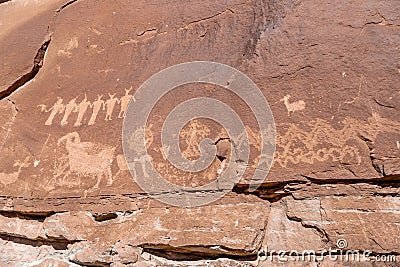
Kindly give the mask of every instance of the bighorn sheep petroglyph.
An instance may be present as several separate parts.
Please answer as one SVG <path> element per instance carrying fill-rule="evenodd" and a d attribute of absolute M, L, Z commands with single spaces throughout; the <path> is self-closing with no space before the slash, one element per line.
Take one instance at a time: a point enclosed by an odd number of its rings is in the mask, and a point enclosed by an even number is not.
<path fill-rule="evenodd" d="M 65 142 L 65 147 L 68 152 L 67 159 L 68 160 L 67 165 L 64 169 L 70 168 L 65 174 L 64 178 L 70 174 L 75 173 L 79 175 L 97 176 L 97 181 L 93 189 L 97 189 L 103 176 L 108 178 L 107 184 L 111 185 L 113 180 L 111 168 L 111 164 L 114 158 L 115 148 L 109 146 L 96 144 L 89 142 L 81 142 L 79 134 L 75 131 L 64 136 L 58 140 L 58 146 Z"/>

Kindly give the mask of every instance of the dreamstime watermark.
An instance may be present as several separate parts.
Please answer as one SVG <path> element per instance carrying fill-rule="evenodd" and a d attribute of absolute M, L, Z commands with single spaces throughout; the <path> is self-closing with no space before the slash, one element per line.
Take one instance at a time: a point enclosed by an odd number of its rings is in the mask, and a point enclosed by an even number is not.
<path fill-rule="evenodd" d="M 137 184 L 150 196 L 170 205 L 184 207 L 202 206 L 215 201 L 231 191 L 234 186 L 241 178 L 248 165 L 250 149 L 250 144 L 245 125 L 234 109 L 227 104 L 213 98 L 203 97 L 193 98 L 177 105 L 166 118 L 161 130 L 162 147 L 167 160 L 175 167 L 186 172 L 198 172 L 207 168 L 214 160 L 216 156 L 216 150 L 215 141 L 207 138 L 202 140 L 199 145 L 201 154 L 199 159 L 191 161 L 183 156 L 179 147 L 179 133 L 189 121 L 199 118 L 210 119 L 219 123 L 226 131 L 233 146 L 229 163 L 222 174 L 215 180 L 208 184 L 196 187 L 185 187 L 170 183 L 157 170 L 153 165 L 151 158 L 147 152 L 145 134 L 147 121 L 153 108 L 163 96 L 178 86 L 196 83 L 206 83 L 220 86 L 234 93 L 246 103 L 256 119 L 260 132 L 261 141 L 259 161 L 251 180 L 249 190 L 255 190 L 264 180 L 271 166 L 275 151 L 275 139 L 276 133 L 273 115 L 266 99 L 261 91 L 251 79 L 241 72 L 231 67 L 220 63 L 204 61 L 197 61 L 174 65 L 155 74 L 142 84 L 134 96 L 128 107 L 123 128 L 123 148 L 128 167 Z"/>
<path fill-rule="evenodd" d="M 300 251 L 292 250 L 286 251 L 288 250 L 270 250 L 266 247 L 258 252 L 258 261 L 264 262 L 267 261 L 288 262 L 292 261 L 293 262 L 299 261 L 318 262 L 325 261 L 323 260 L 327 259 L 331 261 L 352 262 L 364 262 L 368 261 L 383 262 L 396 262 L 396 256 L 394 255 L 381 254 L 379 255 L 373 254 L 373 252 L 369 250 L 362 251 L 358 250 L 353 250 L 347 249 L 348 244 L 345 239 L 338 239 L 336 243 L 336 248 L 323 249 L 318 251 L 310 250 L 306 250 Z"/>

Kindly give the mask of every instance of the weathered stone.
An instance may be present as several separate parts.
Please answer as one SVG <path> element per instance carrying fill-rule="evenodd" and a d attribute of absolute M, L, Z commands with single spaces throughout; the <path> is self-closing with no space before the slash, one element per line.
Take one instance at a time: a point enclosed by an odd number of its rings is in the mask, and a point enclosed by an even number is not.
<path fill-rule="evenodd" d="M 177 265 L 186 267 L 193 266 L 199 267 L 203 266 L 218 267 L 228 266 L 239 267 L 246 267 L 255 266 L 256 262 L 252 261 L 237 261 L 229 259 L 225 259 L 223 258 L 215 260 L 208 260 L 188 261 L 184 261 L 176 262 L 178 261 L 169 260 L 146 253 L 143 253 L 141 260 L 132 266 L 138 267 L 159 266 L 177 266 Z"/>
<path fill-rule="evenodd" d="M 38 262 L 35 262 L 29 265 L 29 266 L 38 267 L 46 267 L 50 266 L 55 267 L 76 267 L 81 266 L 65 260 L 64 260 L 52 258 L 47 258 Z"/>
<path fill-rule="evenodd" d="M 42 227 L 42 223 L 38 222 L 39 221 L 31 220 L 21 219 L 17 217 L 7 217 L 0 214 L 0 226 L 1 224 L 0 234 L 8 235 L 12 235 L 16 237 L 21 237 L 31 239 L 37 239 L 41 234 Z"/>
<path fill-rule="evenodd" d="M 21 242 L 17 239 L 9 238 L 8 240 L 3 236 L 0 242 L 0 262 L 1 266 L 28 266 L 32 264 L 32 266 L 44 266 L 39 264 L 47 258 L 53 257 L 54 258 L 62 258 L 66 259 L 66 255 L 65 251 L 56 250 L 55 248 L 49 245 L 45 245 L 37 246 L 38 244 L 27 242 L 23 240 Z M 72 262 L 70 266 L 74 266 Z"/>
<path fill-rule="evenodd" d="M 367 251 L 368 250 L 378 254 L 382 254 L 399 253 L 398 243 L 399 243 L 398 233 L 399 213 L 399 198 L 393 197 L 350 197 L 328 197 L 307 200 L 287 200 L 288 205 L 287 216 L 296 219 L 306 226 L 315 228 L 327 241 L 327 248 L 334 248 L 338 239 L 345 239 L 347 242 L 347 249 Z"/>
<path fill-rule="evenodd" d="M 64 238 L 70 241 L 88 240 L 92 242 L 101 239 L 104 244 L 115 244 L 122 239 L 130 245 L 153 249 L 169 248 L 173 251 L 184 253 L 229 254 L 245 256 L 255 254 L 260 247 L 264 234 L 264 229 L 268 219 L 269 207 L 262 202 L 244 204 L 209 206 L 189 209 L 171 208 L 153 208 L 135 212 L 131 215 L 122 216 L 112 220 L 103 222 L 96 222 L 90 214 L 81 212 L 73 214 L 67 213 L 60 213 L 47 218 L 43 224 L 44 231 L 49 238 Z M 111 236 L 103 235 L 109 231 L 117 234 Z"/>
<path fill-rule="evenodd" d="M 285 200 L 271 204 L 271 214 L 274 214 L 269 219 L 264 241 L 263 248 L 266 251 L 273 251 L 287 250 L 285 251 L 296 250 L 300 251 L 307 250 L 320 251 L 325 245 L 321 236 L 315 229 L 304 227 L 300 220 L 295 220 L 288 215 L 288 208 Z"/>
<path fill-rule="evenodd" d="M 400 49 L 400 5 L 398 0 L 376 1 L 269 0 L 195 1 L 184 3 L 177 1 L 35 0 L 0 0 L 0 246 L 0 266 L 7 266 L 371 266 L 396 266 L 395 262 L 362 261 L 358 262 L 333 261 L 325 256 L 316 261 L 279 262 L 275 253 L 272 262 L 255 260 L 260 251 L 324 250 L 337 248 L 336 240 L 345 239 L 349 250 L 371 251 L 373 256 L 396 256 L 399 262 L 400 144 Z M 184 157 L 193 161 L 201 156 L 199 142 L 209 137 L 217 153 L 209 167 L 199 172 L 183 172 L 170 163 L 163 148 L 160 132 L 167 115 L 181 103 L 192 98 L 209 97 L 222 101 L 232 108 L 244 122 L 250 146 L 249 162 L 236 161 L 234 173 L 240 173 L 247 167 L 241 180 L 223 198 L 198 208 L 171 207 L 150 197 L 134 180 L 144 173 L 131 174 L 124 157 L 121 133 L 129 102 L 142 83 L 157 72 L 176 64 L 190 61 L 210 61 L 224 63 L 243 72 L 258 86 L 270 105 L 276 125 L 276 151 L 271 171 L 256 164 L 272 159 L 272 155 L 261 154 L 261 132 L 268 134 L 267 143 L 272 141 L 272 128 L 260 129 L 251 107 L 235 94 L 219 86 L 200 84 L 182 85 L 165 95 L 154 107 L 146 125 L 146 147 L 155 169 L 170 183 L 191 188 L 212 182 L 223 174 L 237 147 L 221 124 L 207 119 L 197 118 L 190 121 L 176 135 L 180 137 L 180 149 Z M 256 169 L 266 178 L 256 191 L 249 191 L 249 185 Z M 221 183 L 216 188 L 195 193 L 198 199 L 207 199 L 226 185 Z M 173 200 L 183 192 L 159 192 Z"/>

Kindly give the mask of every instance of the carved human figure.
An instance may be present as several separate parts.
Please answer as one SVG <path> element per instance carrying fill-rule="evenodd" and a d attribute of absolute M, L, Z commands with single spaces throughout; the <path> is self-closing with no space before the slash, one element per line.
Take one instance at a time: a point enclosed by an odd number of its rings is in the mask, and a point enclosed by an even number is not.
<path fill-rule="evenodd" d="M 74 125 L 76 127 L 81 126 L 81 124 L 83 117 L 87 110 L 89 106 L 93 106 L 92 105 L 89 100 L 88 102 L 87 99 L 87 95 L 85 94 L 84 98 L 77 107 L 78 112 L 78 116 L 76 121 Z"/>
<path fill-rule="evenodd" d="M 121 173 L 125 171 L 129 171 L 129 169 L 125 159 L 124 155 L 120 155 L 122 154 L 116 156 L 116 161 L 119 168 L 119 169 L 115 176 L 116 177 Z"/>
<path fill-rule="evenodd" d="M 88 125 L 94 125 L 99 112 L 101 108 L 105 109 L 105 104 L 103 100 L 102 99 L 103 95 L 98 95 L 98 96 L 97 100 L 93 102 L 91 106 L 92 106 L 92 114 L 90 119 L 88 123 Z"/>
<path fill-rule="evenodd" d="M 118 118 L 124 118 L 126 117 L 126 113 L 129 103 L 133 96 L 129 94 L 133 88 L 131 85 L 130 89 L 123 89 L 125 90 L 125 94 L 122 98 L 121 96 L 120 102 L 121 108 L 119 113 Z"/>
<path fill-rule="evenodd" d="M 115 106 L 118 103 L 120 103 L 119 99 L 114 97 L 117 94 L 110 95 L 112 94 L 108 94 L 110 98 L 105 103 L 107 110 L 107 111 L 106 115 L 105 120 L 112 120 L 111 116 Z"/>
<path fill-rule="evenodd" d="M 61 114 L 64 110 L 64 105 L 62 104 L 63 100 L 61 97 L 57 97 L 57 101 L 56 102 L 50 109 L 46 110 L 46 106 L 42 105 L 42 112 L 51 112 L 46 122 L 45 121 L 45 125 L 49 126 L 52 125 L 53 120 L 54 118 L 57 114 Z"/>
<path fill-rule="evenodd" d="M 72 99 L 71 99 L 67 105 L 65 106 L 65 110 L 63 118 L 61 122 L 61 126 L 67 125 L 68 123 L 68 118 L 73 111 L 76 111 L 78 106 L 76 105 L 76 101 L 77 97 L 76 97 Z"/>

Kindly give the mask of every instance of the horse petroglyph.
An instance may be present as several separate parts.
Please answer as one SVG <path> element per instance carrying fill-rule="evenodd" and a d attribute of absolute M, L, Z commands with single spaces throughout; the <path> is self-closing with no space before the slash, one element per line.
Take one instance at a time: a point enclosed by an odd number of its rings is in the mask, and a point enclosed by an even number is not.
<path fill-rule="evenodd" d="M 58 115 L 64 114 L 61 118 L 60 125 L 65 126 L 70 125 L 69 121 L 73 113 L 78 113 L 75 121 L 73 125 L 75 128 L 86 124 L 85 114 L 91 110 L 91 114 L 88 118 L 87 126 L 95 125 L 99 113 L 104 113 L 104 121 L 111 121 L 115 109 L 118 103 L 120 106 L 117 118 L 125 118 L 128 106 L 133 96 L 130 92 L 132 91 L 133 87 L 128 88 L 130 89 L 124 89 L 125 93 L 121 98 L 116 97 L 116 93 L 112 94 L 108 94 L 108 99 L 98 94 L 96 99 L 93 102 L 89 101 L 86 93 L 81 101 L 79 96 L 72 99 L 65 103 L 64 98 L 58 97 L 55 103 L 49 108 L 44 104 L 38 105 L 38 107 L 42 113 L 50 113 L 48 118 L 45 122 L 45 126 L 51 126 Z"/>

